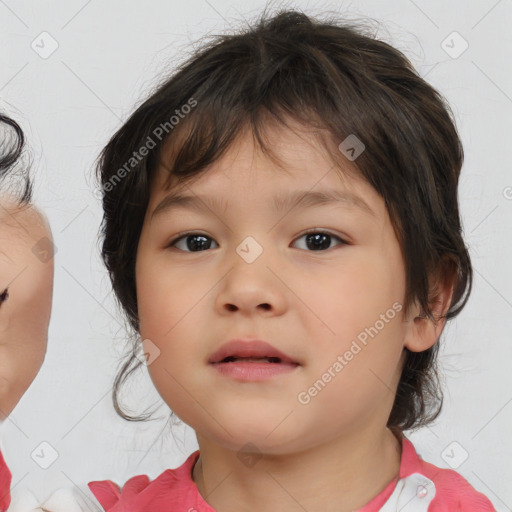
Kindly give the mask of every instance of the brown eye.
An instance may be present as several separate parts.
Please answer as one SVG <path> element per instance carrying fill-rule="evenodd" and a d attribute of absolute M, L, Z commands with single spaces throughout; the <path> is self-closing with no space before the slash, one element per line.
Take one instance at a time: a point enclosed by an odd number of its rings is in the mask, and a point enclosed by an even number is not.
<path fill-rule="evenodd" d="M 211 248 L 211 242 L 217 243 L 210 237 L 200 233 L 185 233 L 168 243 L 167 248 L 175 247 L 184 252 L 202 252 Z M 320 252 L 324 252 L 330 248 L 333 239 L 342 242 L 337 245 L 349 245 L 345 240 L 332 233 L 320 230 L 311 230 L 297 239 L 306 238 L 306 250 Z"/>
<path fill-rule="evenodd" d="M 187 233 L 169 243 L 168 247 L 176 247 L 184 252 L 201 252 L 207 250 L 211 248 L 211 244 L 212 238 L 203 234 L 197 233 Z M 181 243 L 181 247 L 178 247 L 178 243 Z"/>
<path fill-rule="evenodd" d="M 332 234 L 333 233 L 317 230 L 312 230 L 306 233 L 305 233 L 296 240 L 299 240 L 305 238 L 306 241 L 305 246 L 307 250 L 319 252 L 318 251 L 324 252 L 330 248 L 332 240 L 335 239 L 342 243 L 337 245 L 349 245 L 345 241 L 336 235 Z"/>

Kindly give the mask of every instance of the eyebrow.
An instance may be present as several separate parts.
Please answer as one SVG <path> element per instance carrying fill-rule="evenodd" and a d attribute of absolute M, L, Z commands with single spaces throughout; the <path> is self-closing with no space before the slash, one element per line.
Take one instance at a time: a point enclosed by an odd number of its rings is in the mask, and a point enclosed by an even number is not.
<path fill-rule="evenodd" d="M 373 216 L 377 215 L 361 197 L 346 190 L 326 189 L 327 190 L 309 191 L 297 191 L 290 193 L 275 195 L 272 200 L 274 211 L 280 213 L 301 207 L 307 208 L 324 205 L 336 204 L 348 207 L 355 207 Z M 173 192 L 163 198 L 155 208 L 151 215 L 152 219 L 164 213 L 179 208 L 195 210 L 201 212 L 211 210 L 226 211 L 228 205 L 225 199 L 217 196 L 193 195 L 189 195 L 178 192 Z"/>

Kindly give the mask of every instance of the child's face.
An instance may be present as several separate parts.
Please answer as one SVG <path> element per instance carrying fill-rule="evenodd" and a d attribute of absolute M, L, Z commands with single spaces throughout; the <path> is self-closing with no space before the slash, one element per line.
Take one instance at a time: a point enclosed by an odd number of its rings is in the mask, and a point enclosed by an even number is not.
<path fill-rule="evenodd" d="M 45 358 L 52 301 L 54 267 L 51 249 L 51 229 L 43 213 L 33 206 L 21 209 L 16 201 L 9 197 L 2 197 L 0 204 L 0 293 L 7 287 L 6 300 L 0 305 L 0 419 L 4 419 L 14 408 L 37 374 Z"/>
<path fill-rule="evenodd" d="M 304 130 L 303 139 L 288 131 L 272 132 L 273 149 L 286 164 L 287 174 L 253 147 L 252 136 L 244 136 L 196 182 L 184 189 L 183 194 L 212 198 L 216 203 L 201 210 L 183 206 L 151 214 L 167 194 L 162 187 L 166 173 L 161 168 L 152 185 L 150 201 L 139 243 L 136 266 L 137 295 L 141 338 L 150 340 L 144 348 L 150 353 L 149 373 L 157 389 L 170 408 L 203 439 L 208 438 L 235 451 L 250 441 L 266 453 L 285 453 L 320 444 L 350 431 L 383 430 L 393 404 L 409 328 L 400 311 L 405 293 L 405 269 L 400 249 L 382 197 L 366 182 L 354 176 L 342 180 L 314 136 Z M 243 382 L 220 374 L 208 361 L 211 354 L 232 338 L 261 338 L 302 364 L 294 370 L 259 382 Z M 350 192 L 365 201 L 374 214 L 347 202 L 274 210 L 274 198 L 306 191 L 317 192 L 321 190 Z M 208 238 L 182 238 L 175 247 L 165 248 L 180 233 L 193 230 Z M 313 232 L 329 231 L 331 238 L 303 236 L 314 227 Z M 261 254 L 250 262 L 241 248 L 254 257 L 261 248 Z M 342 245 L 337 236 L 350 244 Z"/>

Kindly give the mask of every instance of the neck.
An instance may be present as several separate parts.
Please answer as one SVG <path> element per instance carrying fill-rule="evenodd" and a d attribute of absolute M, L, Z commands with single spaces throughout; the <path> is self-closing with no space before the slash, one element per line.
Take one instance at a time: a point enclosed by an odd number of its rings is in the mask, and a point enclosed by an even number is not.
<path fill-rule="evenodd" d="M 248 467 L 240 463 L 237 453 L 198 437 L 201 454 L 193 469 L 193 478 L 202 497 L 218 512 L 255 512 L 273 510 L 284 510 L 291 512 L 309 510 L 321 510 L 325 512 L 351 512 L 360 508 L 385 489 L 390 482 L 398 478 L 401 453 L 401 442 L 386 428 L 378 437 L 368 437 L 366 432 L 343 438 L 297 453 L 281 455 L 263 455 L 254 465 Z"/>

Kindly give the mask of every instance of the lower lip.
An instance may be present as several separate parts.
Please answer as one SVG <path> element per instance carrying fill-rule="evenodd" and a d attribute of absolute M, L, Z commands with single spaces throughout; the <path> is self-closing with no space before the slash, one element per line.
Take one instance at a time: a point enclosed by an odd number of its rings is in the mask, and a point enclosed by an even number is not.
<path fill-rule="evenodd" d="M 223 375 L 240 381 L 252 381 L 254 382 L 263 381 L 281 374 L 286 374 L 294 371 L 299 365 L 291 363 L 274 363 L 252 362 L 237 362 L 217 363 L 213 364 L 214 368 Z"/>

